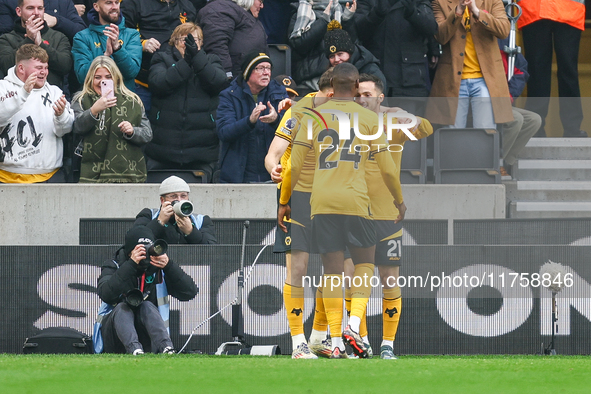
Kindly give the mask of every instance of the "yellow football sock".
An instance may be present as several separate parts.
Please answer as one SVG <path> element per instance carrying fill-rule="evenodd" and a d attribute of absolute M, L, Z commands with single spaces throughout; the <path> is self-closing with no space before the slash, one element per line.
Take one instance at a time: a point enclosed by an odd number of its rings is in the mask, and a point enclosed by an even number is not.
<path fill-rule="evenodd" d="M 292 336 L 304 334 L 303 318 L 304 300 L 304 288 L 288 285 L 290 284 L 285 283 L 283 289 L 283 294 L 284 302 L 287 314 L 287 317 Z"/>
<path fill-rule="evenodd" d="M 341 338 L 342 333 L 343 305 L 343 294 L 341 285 L 342 283 L 340 275 L 332 275 L 328 274 L 323 277 L 325 285 L 323 291 L 323 296 L 324 306 L 329 327 L 332 338 Z M 335 278 L 334 282 L 330 282 L 332 277 L 338 277 L 338 282 Z M 339 285 L 335 287 L 331 286 L 331 283 Z"/>
<path fill-rule="evenodd" d="M 361 320 L 360 326 L 359 333 L 361 337 L 367 337 L 368 335 L 367 323 L 366 312 L 365 312 Z"/>
<path fill-rule="evenodd" d="M 367 304 L 371 291 L 370 279 L 374 274 L 374 264 L 369 263 L 355 264 L 355 271 L 352 283 L 352 290 L 351 311 L 350 316 L 357 316 L 360 320 L 365 313 Z"/>
<path fill-rule="evenodd" d="M 328 324 L 326 313 L 324 305 L 322 286 L 318 286 L 316 292 L 316 296 L 315 300 L 316 304 L 315 309 L 315 313 L 313 323 L 313 330 L 322 331 L 326 332 Z"/>
<path fill-rule="evenodd" d="M 393 341 L 397 332 L 400 317 L 402 301 L 401 296 L 401 291 L 399 287 L 383 289 L 383 340 Z"/>

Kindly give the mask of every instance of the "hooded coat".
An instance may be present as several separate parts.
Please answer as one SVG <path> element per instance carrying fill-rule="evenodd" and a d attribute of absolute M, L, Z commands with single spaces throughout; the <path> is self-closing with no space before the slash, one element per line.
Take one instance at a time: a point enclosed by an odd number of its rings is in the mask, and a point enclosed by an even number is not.
<path fill-rule="evenodd" d="M 44 174 L 49 173 L 62 166 L 63 152 L 62 137 L 71 131 L 75 115 L 67 102 L 63 113 L 59 117 L 55 116 L 53 104 L 64 94 L 59 88 L 51 85 L 47 82 L 40 88 L 27 93 L 24 88 L 24 82 L 19 79 L 15 73 L 15 67 L 11 67 L 6 78 L 0 81 L 0 100 L 2 104 L 0 116 L 0 169 L 17 174 Z"/>

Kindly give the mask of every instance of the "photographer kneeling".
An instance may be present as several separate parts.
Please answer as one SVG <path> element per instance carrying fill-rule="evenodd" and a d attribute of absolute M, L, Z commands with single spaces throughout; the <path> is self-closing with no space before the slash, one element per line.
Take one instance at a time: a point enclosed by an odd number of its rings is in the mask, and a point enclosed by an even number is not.
<path fill-rule="evenodd" d="M 217 244 L 213 223 L 208 215 L 193 214 L 193 205 L 189 200 L 189 185 L 182 179 L 176 176 L 170 176 L 161 183 L 159 191 L 161 205 L 159 209 L 144 208 L 137 216 L 134 225 L 144 225 L 151 229 L 156 237 L 162 239 L 171 244 Z"/>
<path fill-rule="evenodd" d="M 174 350 L 168 327 L 169 305 L 169 294 L 181 301 L 189 301 L 195 297 L 198 290 L 192 278 L 166 255 L 166 243 L 161 240 L 156 241 L 153 232 L 145 226 L 135 226 L 126 234 L 124 246 L 117 251 L 114 259 L 106 261 L 101 268 L 101 274 L 98 280 L 98 294 L 102 301 L 94 331 L 93 340 L 96 353 L 126 353 L 136 355 L 146 352 L 174 354 Z"/>

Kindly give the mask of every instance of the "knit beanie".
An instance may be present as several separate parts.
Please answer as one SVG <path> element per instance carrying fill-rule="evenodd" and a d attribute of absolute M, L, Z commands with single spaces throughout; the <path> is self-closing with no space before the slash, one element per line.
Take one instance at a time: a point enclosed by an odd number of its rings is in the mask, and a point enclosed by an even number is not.
<path fill-rule="evenodd" d="M 189 193 L 190 191 L 189 185 L 185 181 L 179 177 L 175 176 L 170 176 L 163 181 L 160 186 L 159 191 L 159 195 L 162 196 L 170 193 L 177 192 L 185 192 Z"/>
<path fill-rule="evenodd" d="M 143 225 L 139 225 L 135 226 L 128 231 L 125 237 L 124 252 L 126 257 L 131 253 L 137 244 L 145 244 L 154 243 L 155 237 L 151 229 Z"/>
<path fill-rule="evenodd" d="M 346 52 L 352 55 L 355 50 L 355 46 L 351 39 L 349 35 L 346 31 L 342 30 L 342 27 L 338 21 L 334 20 L 328 24 L 324 39 L 325 54 L 328 57 L 338 52 Z"/>
<path fill-rule="evenodd" d="M 272 61 L 268 55 L 264 53 L 256 51 L 252 51 L 244 56 L 241 63 L 242 74 L 245 81 L 249 81 L 248 80 L 254 69 L 259 64 L 263 62 L 269 62 L 272 66 Z"/>

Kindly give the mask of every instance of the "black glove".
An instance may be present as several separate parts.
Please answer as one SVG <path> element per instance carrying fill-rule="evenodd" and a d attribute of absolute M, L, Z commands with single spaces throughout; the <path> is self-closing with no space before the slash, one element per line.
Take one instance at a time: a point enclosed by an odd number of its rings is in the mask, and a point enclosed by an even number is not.
<path fill-rule="evenodd" d="M 198 47 L 192 34 L 188 34 L 186 38 L 185 39 L 185 52 L 184 59 L 190 64 L 199 51 Z"/>
<path fill-rule="evenodd" d="M 405 10 L 404 13 L 405 18 L 408 18 L 412 16 L 415 11 L 415 4 L 414 0 L 399 0 L 402 5 L 403 5 Z"/>

